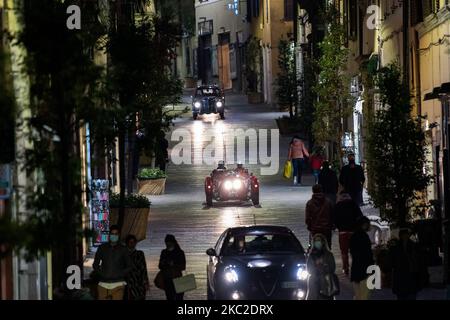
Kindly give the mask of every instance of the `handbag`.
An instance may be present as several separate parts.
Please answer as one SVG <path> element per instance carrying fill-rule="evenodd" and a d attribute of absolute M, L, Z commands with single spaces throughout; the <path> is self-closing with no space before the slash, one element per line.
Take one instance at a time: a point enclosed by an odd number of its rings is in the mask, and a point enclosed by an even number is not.
<path fill-rule="evenodd" d="M 293 169 L 292 166 L 292 162 L 288 160 L 285 162 L 284 169 L 284 176 L 286 179 L 290 179 L 292 176 Z"/>
<path fill-rule="evenodd" d="M 197 289 L 196 283 L 195 276 L 194 274 L 189 274 L 181 277 L 175 278 L 174 277 L 173 281 L 176 293 L 178 294 Z"/>
<path fill-rule="evenodd" d="M 164 282 L 164 278 L 162 273 L 163 272 L 159 271 L 156 276 L 154 280 L 154 283 L 156 287 L 162 290 L 166 289 L 165 288 Z"/>
<path fill-rule="evenodd" d="M 326 297 L 332 297 L 340 294 L 340 286 L 338 277 L 333 273 L 323 274 L 321 281 L 320 292 L 320 294 Z"/>

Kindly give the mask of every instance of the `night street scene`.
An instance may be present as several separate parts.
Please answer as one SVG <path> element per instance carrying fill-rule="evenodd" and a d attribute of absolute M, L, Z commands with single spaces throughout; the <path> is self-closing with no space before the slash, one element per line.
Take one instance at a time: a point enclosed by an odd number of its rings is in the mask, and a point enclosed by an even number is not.
<path fill-rule="evenodd" d="M 255 315 L 273 314 L 285 300 L 450 300 L 450 0 L 7 0 L 0 0 L 0 300 L 141 300 L 174 301 L 173 314 L 212 318 L 214 300 L 236 304 Z"/>

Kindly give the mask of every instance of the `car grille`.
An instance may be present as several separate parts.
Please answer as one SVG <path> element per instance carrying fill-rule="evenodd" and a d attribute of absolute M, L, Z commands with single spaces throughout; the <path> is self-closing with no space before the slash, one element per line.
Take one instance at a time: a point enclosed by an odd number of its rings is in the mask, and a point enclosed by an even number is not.
<path fill-rule="evenodd" d="M 215 98 L 204 98 L 202 101 L 202 108 L 201 112 L 204 113 L 214 113 L 215 111 Z"/>

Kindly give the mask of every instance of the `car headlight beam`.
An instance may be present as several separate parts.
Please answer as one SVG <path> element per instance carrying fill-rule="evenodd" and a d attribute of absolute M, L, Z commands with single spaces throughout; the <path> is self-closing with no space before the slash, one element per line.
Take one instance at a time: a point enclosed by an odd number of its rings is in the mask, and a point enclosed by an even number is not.
<path fill-rule="evenodd" d="M 242 182 L 238 179 L 237 179 L 233 181 L 233 189 L 237 189 L 236 190 L 241 188 L 242 184 Z"/>
<path fill-rule="evenodd" d="M 226 268 L 225 271 L 224 276 L 225 280 L 229 283 L 235 283 L 239 280 L 237 272 L 232 268 Z"/>
<path fill-rule="evenodd" d="M 223 103 L 220 101 L 219 100 L 216 104 L 216 106 L 220 108 L 221 107 L 223 106 Z"/>
<path fill-rule="evenodd" d="M 228 180 L 226 182 L 225 180 L 224 186 L 226 190 L 231 190 L 233 188 L 233 184 L 232 181 Z"/>
<path fill-rule="evenodd" d="M 195 108 L 199 109 L 201 107 L 201 103 L 199 102 L 195 102 L 194 105 Z"/>
<path fill-rule="evenodd" d="M 309 275 L 308 271 L 307 271 L 305 266 L 300 266 L 297 272 L 297 279 L 303 281 L 307 280 L 309 276 Z"/>

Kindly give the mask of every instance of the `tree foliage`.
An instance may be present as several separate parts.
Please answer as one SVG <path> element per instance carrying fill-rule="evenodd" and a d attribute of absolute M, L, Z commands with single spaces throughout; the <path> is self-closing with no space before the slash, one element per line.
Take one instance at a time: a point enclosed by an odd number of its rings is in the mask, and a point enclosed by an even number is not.
<path fill-rule="evenodd" d="M 261 81 L 261 76 L 259 68 L 260 68 L 261 54 L 261 48 L 259 39 L 255 37 L 251 37 L 247 42 L 245 49 L 245 62 L 246 60 L 245 69 L 245 74 L 247 81 L 247 91 L 250 93 L 255 93 L 259 92 L 259 85 Z"/>
<path fill-rule="evenodd" d="M 428 164 L 426 158 L 426 141 L 422 126 L 422 118 L 411 118 L 410 94 L 407 87 L 403 82 L 399 67 L 395 63 L 381 69 L 375 77 L 375 83 L 379 89 L 381 108 L 375 112 L 375 116 L 369 124 L 367 155 L 368 170 L 374 181 L 374 186 L 370 191 L 370 195 L 376 207 L 380 209 L 381 215 L 396 225 L 402 226 L 406 223 L 421 196 L 421 192 L 428 186 L 432 178 L 428 173 Z"/>
<path fill-rule="evenodd" d="M 278 59 L 278 63 L 280 70 L 276 82 L 277 86 L 276 95 L 278 100 L 278 104 L 282 107 L 288 107 L 290 118 L 294 118 L 294 112 L 298 103 L 298 89 L 299 81 L 297 77 L 295 58 L 295 52 L 293 47 L 293 43 L 284 39 L 281 39 L 278 46 L 279 52 Z"/>
<path fill-rule="evenodd" d="M 136 131 L 144 133 L 143 148 L 152 149 L 156 135 L 160 130 L 169 126 L 172 117 L 164 112 L 164 105 L 178 101 L 182 83 L 170 74 L 169 67 L 174 56 L 174 49 L 181 33 L 179 27 L 167 16 L 152 16 L 113 33 L 99 16 L 103 13 L 95 1 L 76 1 L 82 8 L 82 30 L 69 30 L 66 26 L 67 8 L 74 1 L 44 0 L 40 1 L 24 0 L 24 8 L 18 8 L 19 22 L 23 29 L 13 40 L 25 48 L 26 56 L 23 67 L 30 80 L 30 117 L 23 118 L 23 114 L 14 114 L 21 122 L 17 124 L 26 128 L 24 139 L 28 142 L 23 153 L 18 155 L 17 162 L 23 164 L 20 170 L 26 173 L 29 187 L 18 201 L 26 203 L 26 208 L 18 206 L 26 219 L 14 221 L 2 218 L 0 222 L 1 244 L 7 243 L 9 249 L 25 248 L 30 260 L 49 250 L 54 251 L 54 285 L 59 285 L 66 266 L 70 264 L 81 264 L 80 245 L 83 237 L 89 235 L 88 230 L 83 230 L 81 225 L 83 183 L 81 173 L 80 130 L 84 124 L 89 123 L 92 130 L 91 140 L 103 149 L 111 148 L 120 134 L 136 135 Z M 109 65 L 96 65 L 93 58 L 95 51 L 107 53 Z"/>
<path fill-rule="evenodd" d="M 326 14 L 327 19 L 330 23 L 327 28 L 327 33 L 319 46 L 321 51 L 321 55 L 317 63 L 319 70 L 318 81 L 314 88 L 317 99 L 314 105 L 315 110 L 314 115 L 313 132 L 315 141 L 320 145 L 324 145 L 328 143 L 331 148 L 331 152 L 330 159 L 334 160 L 342 158 L 342 152 L 341 143 L 344 132 L 344 128 L 343 124 L 346 119 L 352 112 L 352 104 L 353 100 L 350 91 L 350 80 L 345 71 L 347 66 L 348 50 L 345 46 L 344 37 L 344 29 L 337 16 L 334 7 L 331 7 Z"/>
<path fill-rule="evenodd" d="M 98 29 L 71 31 L 66 27 L 68 1 L 59 1 L 45 0 L 39 2 L 27 0 L 17 10 L 18 23 L 23 27 L 18 34 L 12 35 L 14 44 L 23 47 L 26 52 L 24 63 L 21 67 L 29 78 L 29 112 L 16 114 L 16 124 L 27 130 L 21 131 L 17 139 L 22 139 L 22 147 L 18 151 L 16 160 L 20 171 L 27 175 L 27 189 L 20 189 L 17 207 L 19 217 L 18 221 L 3 221 L 5 239 L 10 249 L 26 248 L 26 257 L 31 259 L 49 250 L 53 251 L 56 270 L 54 276 L 57 286 L 63 273 L 62 265 L 79 263 L 77 248 L 85 233 L 81 226 L 82 203 L 81 166 L 78 135 L 81 124 L 91 120 L 84 115 L 92 114 L 88 110 L 95 109 L 101 75 L 99 67 L 95 65 L 87 49 L 94 47 L 93 36 Z M 89 20 L 91 14 L 96 14 L 96 8 L 92 4 L 83 7 L 84 17 L 86 24 L 95 23 L 95 19 Z"/>

